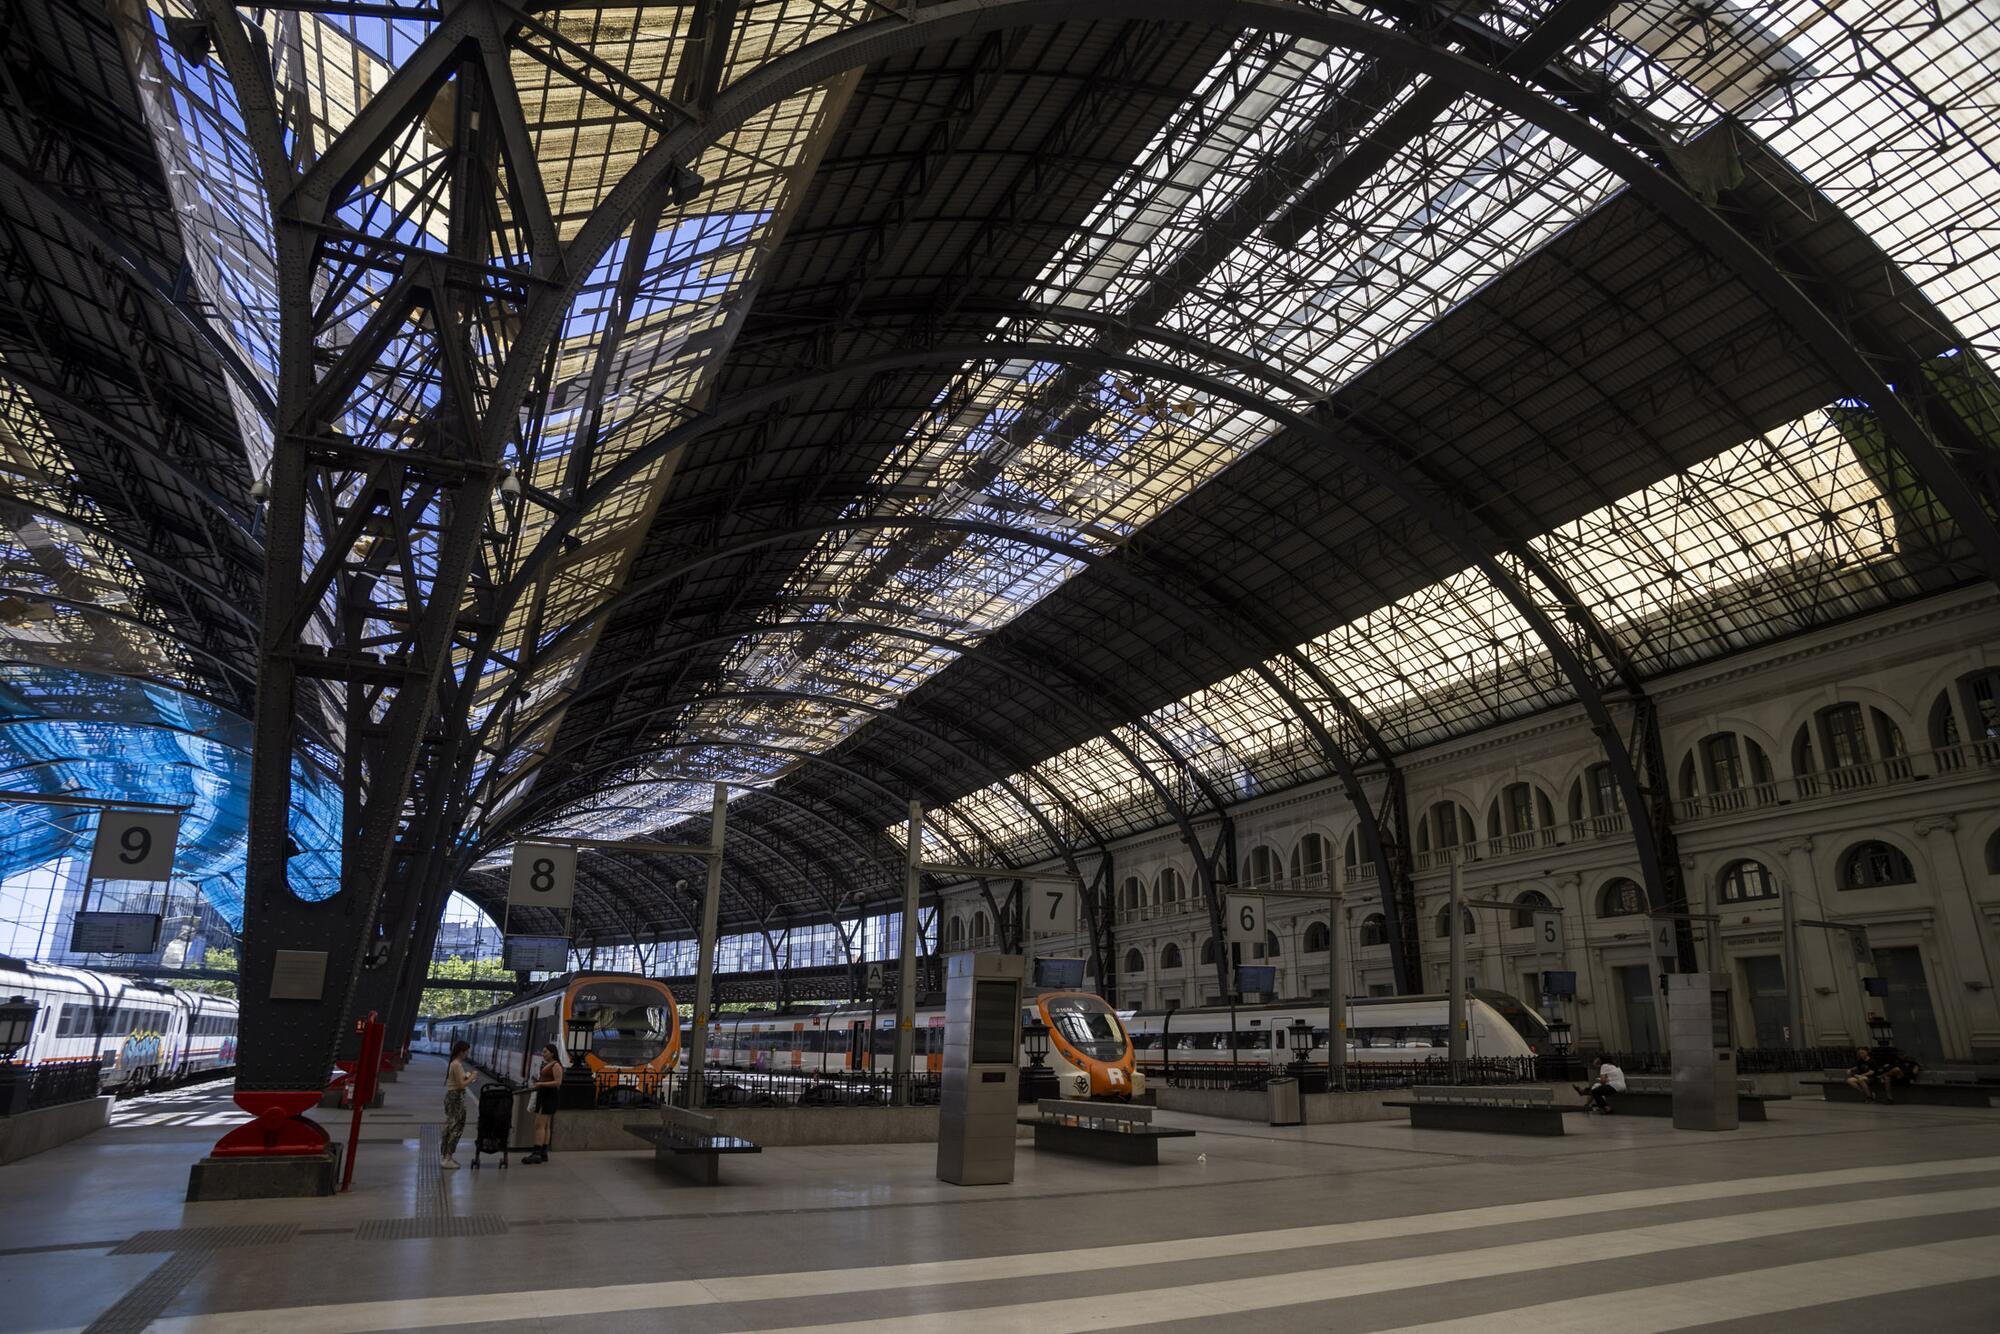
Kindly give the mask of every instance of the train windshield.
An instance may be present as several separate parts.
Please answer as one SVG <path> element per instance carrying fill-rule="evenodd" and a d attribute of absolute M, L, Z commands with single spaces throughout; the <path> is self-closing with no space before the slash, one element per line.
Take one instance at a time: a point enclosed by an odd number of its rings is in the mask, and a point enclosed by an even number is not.
<path fill-rule="evenodd" d="M 1127 1036 L 1115 1013 L 1101 998 L 1086 994 L 1067 994 L 1043 998 L 1042 1004 L 1051 1025 L 1069 1045 L 1092 1059 L 1109 1062 L 1122 1059 L 1128 1052 Z"/>
<path fill-rule="evenodd" d="M 593 1026 L 592 1049 L 604 1064 L 616 1067 L 645 1065 L 660 1056 L 670 1042 L 674 1017 L 665 1006 L 666 996 L 657 988 L 632 983 L 606 982 L 587 985 L 574 994 L 571 1004 L 571 1021 L 589 1019 Z"/>
<path fill-rule="evenodd" d="M 1541 1051 L 1549 1040 L 1549 1026 L 1547 1020 L 1536 1010 L 1511 994 L 1477 988 L 1471 994 L 1495 1010 L 1533 1050 Z"/>

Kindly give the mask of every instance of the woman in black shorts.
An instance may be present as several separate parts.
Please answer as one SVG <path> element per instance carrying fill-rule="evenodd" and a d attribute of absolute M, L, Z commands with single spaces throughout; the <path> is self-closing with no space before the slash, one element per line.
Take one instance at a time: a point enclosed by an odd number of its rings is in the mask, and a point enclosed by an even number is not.
<path fill-rule="evenodd" d="M 558 1091 L 562 1078 L 562 1070 L 557 1049 L 553 1043 L 548 1043 L 541 1050 L 541 1064 L 533 1084 L 536 1139 L 532 1151 L 524 1160 L 524 1165 L 548 1161 L 553 1118 L 556 1110 Z"/>

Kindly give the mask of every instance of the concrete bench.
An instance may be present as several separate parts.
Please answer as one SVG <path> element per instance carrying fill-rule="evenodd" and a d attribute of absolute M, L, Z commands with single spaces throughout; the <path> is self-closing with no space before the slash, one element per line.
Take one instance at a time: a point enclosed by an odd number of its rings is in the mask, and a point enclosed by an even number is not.
<path fill-rule="evenodd" d="M 1035 1149 L 1140 1165 L 1158 1165 L 1160 1140 L 1195 1136 L 1195 1131 L 1153 1125 L 1154 1108 L 1144 1105 L 1040 1098 L 1035 1118 L 1021 1118 L 1019 1124 L 1033 1127 Z"/>
<path fill-rule="evenodd" d="M 719 1185 L 719 1157 L 726 1154 L 761 1154 L 761 1146 L 743 1138 L 715 1133 L 713 1117 L 667 1105 L 662 1108 L 659 1123 L 627 1123 L 623 1129 L 655 1146 L 655 1165 L 696 1184 Z"/>
<path fill-rule="evenodd" d="M 1876 1101 L 1904 1104 L 1981 1108 L 1991 1107 L 1992 1086 L 1969 1082 L 1933 1082 L 1921 1075 L 1916 1082 L 1896 1086 Z M 1869 1101 L 1846 1083 L 1847 1076 L 1840 1072 L 1826 1072 L 1828 1077 L 1803 1083 L 1821 1086 L 1824 1100 L 1831 1103 L 1863 1103 Z"/>
<path fill-rule="evenodd" d="M 1628 1078 L 1626 1091 L 1612 1094 L 1612 1106 L 1615 1114 L 1657 1117 L 1671 1117 L 1673 1113 L 1672 1080 L 1648 1077 L 1644 1078 Z M 1738 1122 L 1764 1122 L 1769 1120 L 1766 1104 L 1772 1101 L 1789 1100 L 1790 1095 L 1761 1095 L 1753 1092 L 1748 1080 L 1738 1080 Z"/>
<path fill-rule="evenodd" d="M 1383 1106 L 1408 1108 L 1411 1127 L 1544 1136 L 1564 1135 L 1563 1115 L 1582 1109 L 1556 1105 L 1553 1090 L 1442 1086 L 1420 1086 L 1411 1090 L 1411 1099 L 1384 1102 Z"/>

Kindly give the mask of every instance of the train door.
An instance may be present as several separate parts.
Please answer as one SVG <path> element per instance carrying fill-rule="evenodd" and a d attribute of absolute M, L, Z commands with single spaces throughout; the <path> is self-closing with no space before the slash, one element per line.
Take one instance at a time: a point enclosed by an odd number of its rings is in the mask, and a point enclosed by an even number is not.
<path fill-rule="evenodd" d="M 940 1014 L 929 1018 L 925 1031 L 924 1056 L 924 1067 L 930 1074 L 940 1074 L 942 1069 L 942 1053 L 944 1042 L 944 1016 Z"/>
<path fill-rule="evenodd" d="M 849 1021 L 848 1034 L 848 1057 L 847 1068 L 851 1071 L 860 1072 L 871 1068 L 871 1022 L 865 1018 Z"/>
<path fill-rule="evenodd" d="M 803 1068 L 807 1038 L 807 1024 L 800 1022 L 793 1025 L 790 1041 L 790 1051 L 789 1066 L 795 1071 Z"/>

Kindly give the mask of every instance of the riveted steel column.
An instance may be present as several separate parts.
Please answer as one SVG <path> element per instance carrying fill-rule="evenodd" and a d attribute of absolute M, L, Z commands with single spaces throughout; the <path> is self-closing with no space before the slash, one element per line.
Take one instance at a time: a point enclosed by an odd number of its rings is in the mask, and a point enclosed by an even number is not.
<path fill-rule="evenodd" d="M 705 1073 L 707 1040 L 713 999 L 714 973 L 722 882 L 724 836 L 727 810 L 727 788 L 718 783 L 714 789 L 709 851 L 698 946 L 698 961 L 695 999 L 691 1026 L 689 1059 L 690 1109 L 705 1106 Z"/>
<path fill-rule="evenodd" d="M 923 805 L 913 798 L 909 803 L 906 846 L 907 858 L 900 938 L 892 1101 L 894 1105 L 908 1105 L 914 1070 L 914 1017 L 916 990 L 916 938 L 920 929 L 917 917 L 922 875 Z"/>
<path fill-rule="evenodd" d="M 1462 1078 L 1462 1069 L 1466 1056 L 1467 997 L 1465 991 L 1464 966 L 1462 859 L 1455 851 L 1450 864 L 1448 918 L 1448 954 L 1449 1040 L 1448 1053 L 1455 1079 Z"/>

